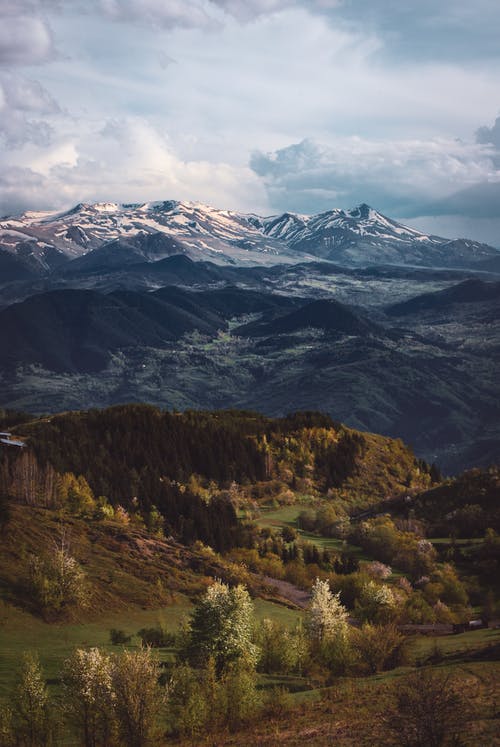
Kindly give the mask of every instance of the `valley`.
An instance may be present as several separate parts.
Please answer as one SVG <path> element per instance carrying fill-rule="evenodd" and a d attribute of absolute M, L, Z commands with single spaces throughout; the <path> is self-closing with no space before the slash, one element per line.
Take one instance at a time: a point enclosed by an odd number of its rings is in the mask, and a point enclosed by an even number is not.
<path fill-rule="evenodd" d="M 95 657 L 119 679 L 116 668 L 148 656 L 154 717 L 147 721 L 147 744 L 248 744 L 249 739 L 292 745 L 305 738 L 319 746 L 329 744 L 333 735 L 342 747 L 353 747 L 376 735 L 379 744 L 389 744 L 391 729 L 382 713 L 396 719 L 398 691 L 435 693 L 447 683 L 447 731 L 460 722 L 464 744 L 493 743 L 499 722 L 494 703 L 498 676 L 498 533 L 500 529 L 498 469 L 474 470 L 444 481 L 436 468 L 416 458 L 401 441 L 352 430 L 320 413 L 304 412 L 276 420 L 245 411 L 165 412 L 149 405 L 128 405 L 35 418 L 10 411 L 0 422 L 25 447 L 0 446 L 0 587 L 3 595 L 0 611 L 0 724 L 9 739 L 6 703 L 12 703 L 16 719 L 22 667 L 42 678 L 48 710 L 36 728 L 53 729 L 57 745 L 79 744 L 81 723 L 67 704 L 80 685 L 70 674 L 76 655 L 87 668 Z M 243 635 L 242 653 L 230 658 L 206 624 L 227 594 L 232 594 L 238 613 L 238 635 Z M 107 745 L 117 743 L 113 731 L 123 729 L 120 712 L 104 709 L 94 727 L 97 740 L 103 728 Z M 316 637 L 313 620 L 335 608 L 335 626 Z M 453 699 L 466 682 L 473 693 L 467 702 Z M 200 658 L 208 641 L 218 664 Z M 40 659 L 22 659 L 25 652 L 36 649 Z"/>
<path fill-rule="evenodd" d="M 421 707 L 449 742 L 459 734 L 463 745 L 493 744 L 497 732 L 499 501 L 500 402 L 499 393 L 500 288 L 496 249 L 471 241 L 450 241 L 406 228 L 366 206 L 309 217 L 287 214 L 265 218 L 172 201 L 139 205 L 83 204 L 63 214 L 30 214 L 0 221 L 0 429 L 8 435 L 0 445 L 0 647 L 0 744 L 17 747 L 28 723 L 38 736 L 32 745 L 213 745 L 338 744 L 343 747 L 399 744 L 402 717 L 409 724 Z M 34 701 L 25 699 L 34 682 Z"/>

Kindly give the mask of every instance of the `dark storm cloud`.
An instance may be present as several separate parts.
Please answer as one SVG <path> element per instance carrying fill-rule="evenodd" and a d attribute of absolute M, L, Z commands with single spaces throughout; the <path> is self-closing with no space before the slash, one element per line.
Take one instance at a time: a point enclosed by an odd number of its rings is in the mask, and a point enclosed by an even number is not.
<path fill-rule="evenodd" d="M 420 205 L 415 215 L 454 215 L 482 219 L 500 219 L 500 181 L 478 183 L 457 191 L 442 199 L 426 205 Z"/>

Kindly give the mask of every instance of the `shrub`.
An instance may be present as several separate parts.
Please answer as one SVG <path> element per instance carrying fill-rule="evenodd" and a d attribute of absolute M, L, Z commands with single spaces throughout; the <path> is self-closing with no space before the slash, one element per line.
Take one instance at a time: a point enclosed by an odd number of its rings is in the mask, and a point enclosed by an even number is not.
<path fill-rule="evenodd" d="M 150 646 L 154 648 L 167 648 L 175 646 L 176 642 L 176 638 L 175 634 L 167 632 L 160 626 L 157 627 L 145 628 L 140 629 L 137 634 L 141 639 L 143 646 Z"/>
<path fill-rule="evenodd" d="M 130 643 L 132 636 L 126 634 L 126 632 L 120 629 L 112 628 L 110 631 L 110 641 L 112 645 L 125 645 Z"/>

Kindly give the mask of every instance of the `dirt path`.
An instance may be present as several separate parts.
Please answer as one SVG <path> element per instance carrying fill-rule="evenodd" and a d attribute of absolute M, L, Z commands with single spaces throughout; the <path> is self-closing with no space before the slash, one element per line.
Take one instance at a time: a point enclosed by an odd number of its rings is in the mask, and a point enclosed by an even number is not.
<path fill-rule="evenodd" d="M 262 579 L 267 585 L 274 587 L 282 598 L 287 600 L 299 607 L 305 609 L 309 602 L 311 596 L 309 592 L 303 590 L 288 582 L 267 576 L 263 576 Z"/>

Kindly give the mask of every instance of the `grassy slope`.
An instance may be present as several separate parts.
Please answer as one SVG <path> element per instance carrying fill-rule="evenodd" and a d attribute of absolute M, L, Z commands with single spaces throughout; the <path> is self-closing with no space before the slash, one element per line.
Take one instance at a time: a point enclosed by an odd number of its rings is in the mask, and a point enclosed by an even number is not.
<path fill-rule="evenodd" d="M 7 694 L 15 678 L 17 666 L 24 651 L 37 649 L 49 678 L 56 677 L 64 660 L 75 646 L 109 646 L 109 629 L 115 627 L 135 635 L 140 628 L 160 625 L 174 632 L 191 608 L 191 598 L 201 593 L 215 577 L 224 578 L 226 570 L 215 557 L 183 547 L 173 540 L 163 541 L 149 537 L 143 530 L 120 525 L 109 521 L 97 522 L 59 515 L 55 512 L 23 506 L 11 505 L 12 516 L 0 543 L 0 697 Z M 71 552 L 83 567 L 90 583 L 87 608 L 66 615 L 61 621 L 46 621 L 30 612 L 30 598 L 25 589 L 30 554 L 45 555 L 60 537 L 63 528 Z M 255 603 L 257 619 L 271 617 L 291 625 L 301 613 L 263 599 L 257 599 Z M 133 637 L 132 646 L 140 642 Z"/>
<path fill-rule="evenodd" d="M 293 698 L 296 704 L 293 710 L 275 713 L 246 729 L 235 734 L 219 733 L 215 741 L 212 734 L 195 742 L 199 747 L 217 745 L 221 747 L 247 747 L 251 744 L 267 747 L 282 745 L 289 747 L 302 747 L 307 744 L 322 747 L 334 744 L 338 747 L 371 747 L 387 744 L 381 728 L 387 704 L 390 699 L 388 688 L 391 682 L 396 683 L 408 670 L 396 670 L 376 676 L 355 680 L 341 680 L 333 687 L 309 693 L 298 693 Z M 440 668 L 443 672 L 459 676 L 470 695 L 471 704 L 475 708 L 474 721 L 462 735 L 464 747 L 492 746 L 500 744 L 499 719 L 497 705 L 499 669 L 498 662 L 484 663 Z M 183 741 L 176 744 L 188 746 L 193 742 Z"/>
<path fill-rule="evenodd" d="M 4 599 L 29 607 L 30 599 L 23 586 L 28 576 L 29 554 L 43 555 L 50 553 L 63 534 L 71 553 L 79 562 L 92 582 L 87 608 L 80 614 L 81 618 L 89 621 L 98 617 L 105 611 L 118 611 L 132 607 L 157 607 L 172 601 L 176 594 L 195 594 L 205 587 L 203 576 L 214 577 L 221 571 L 218 565 L 200 554 L 186 549 L 173 540 L 164 541 L 149 537 L 145 531 L 109 521 L 88 521 L 48 510 L 12 505 L 12 516 L 0 545 L 0 587 Z"/>

